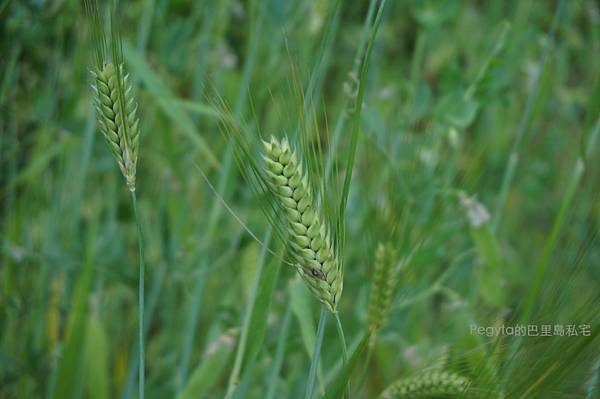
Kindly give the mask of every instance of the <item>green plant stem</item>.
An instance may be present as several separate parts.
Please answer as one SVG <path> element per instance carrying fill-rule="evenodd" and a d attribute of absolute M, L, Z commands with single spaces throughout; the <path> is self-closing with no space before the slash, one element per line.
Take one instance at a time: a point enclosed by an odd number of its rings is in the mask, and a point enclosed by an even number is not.
<path fill-rule="evenodd" d="M 590 154 L 590 148 L 588 147 L 583 150 L 584 156 L 576 159 L 568 182 L 562 198 L 559 210 L 554 219 L 550 233 L 542 251 L 540 258 L 536 264 L 532 281 L 523 310 L 523 315 L 520 323 L 527 326 L 535 308 L 536 299 L 538 299 L 542 286 L 543 280 L 546 274 L 555 245 L 572 204 L 576 192 L 585 170 L 585 166 L 586 156 Z M 592 131 L 589 136 L 588 144 L 594 144 L 600 134 L 600 116 L 596 121 Z M 523 337 L 519 336 L 514 342 L 511 349 L 511 357 L 517 352 Z M 507 382 L 513 367 L 508 367 L 504 373 L 503 378 L 503 382 Z"/>
<path fill-rule="evenodd" d="M 364 21 L 363 26 L 354 58 L 353 66 L 351 72 L 350 71 L 351 76 L 357 76 L 360 69 L 362 57 L 367 41 L 367 35 L 371 21 L 375 10 L 376 0 L 371 0 L 369 6 L 366 17 Z M 351 98 L 347 96 L 344 105 L 335 125 L 330 153 L 335 154 L 341 138 L 341 134 L 347 119 L 347 114 L 346 110 L 349 106 Z M 326 158 L 324 175 L 327 183 L 328 182 L 334 165 L 334 160 L 332 156 Z"/>
<path fill-rule="evenodd" d="M 318 100 L 319 90 L 329 62 L 330 55 L 339 24 L 341 12 L 341 0 L 336 0 L 328 20 L 326 31 L 316 59 L 314 68 L 310 76 L 310 79 L 304 95 L 305 100 L 303 114 L 305 120 L 310 120 L 312 114 L 314 101 Z"/>
<path fill-rule="evenodd" d="M 519 160 L 521 150 L 522 150 L 525 133 L 530 126 L 533 116 L 534 107 L 541 90 L 541 82 L 550 53 L 551 43 L 553 43 L 556 31 L 562 16 L 565 5 L 565 1 L 561 0 L 558 4 L 555 11 L 549 33 L 550 42 L 545 49 L 539 63 L 539 73 L 534 83 L 526 102 L 525 109 L 519 122 L 515 138 L 503 177 L 497 203 L 492 222 L 492 228 L 494 232 L 497 230 L 509 192 L 511 186 L 514 179 Z"/>
<path fill-rule="evenodd" d="M 536 266 L 535 273 L 524 310 L 524 323 L 528 322 L 531 316 L 537 296 L 541 288 L 542 281 L 550 261 L 551 256 L 560 232 L 566 219 L 567 213 L 571 207 L 574 196 L 585 171 L 585 159 L 580 157 L 576 159 L 566 190 L 565 189 L 559 210 L 554 220 L 550 234 L 546 242 L 540 259 Z M 600 133 L 600 119 L 599 117 L 589 138 L 589 143 L 594 143 Z M 584 150 L 584 154 L 589 154 L 589 147 Z"/>
<path fill-rule="evenodd" d="M 345 174 L 339 211 L 338 230 L 338 234 L 341 238 L 341 248 L 344 248 L 345 238 L 345 231 L 341 231 L 342 224 L 345 218 L 345 214 L 349 192 L 354 162 L 358 144 L 358 138 L 360 131 L 361 112 L 366 90 L 366 78 L 376 36 L 383 17 L 383 11 L 387 0 L 382 0 L 379 6 L 378 11 L 373 24 L 370 38 L 367 45 L 365 56 L 358 79 L 359 85 L 354 108 L 352 115 L 352 123 L 350 139 L 350 146 L 349 155 L 347 159 Z"/>
<path fill-rule="evenodd" d="M 266 263 L 267 249 L 270 244 L 270 240 L 272 228 L 268 227 L 263 240 L 263 246 L 259 260 L 252 287 L 250 294 L 250 299 L 246 308 L 242 329 L 237 349 L 234 363 L 234 367 L 231 373 L 228 383 L 227 396 L 231 396 L 239 382 L 245 355 L 247 354 L 247 349 L 248 337 L 253 313 L 257 304 L 257 300 L 259 293 L 261 278 L 263 274 L 263 270 Z"/>
<path fill-rule="evenodd" d="M 182 390 L 186 382 L 194 338 L 196 333 L 196 326 L 199 315 L 202 295 L 207 276 L 203 273 L 198 278 L 195 285 L 182 347 L 182 358 L 179 369 L 179 380 L 178 393 Z M 255 66 L 256 54 L 262 31 L 262 17 L 261 8 L 258 8 L 256 19 L 248 43 L 248 54 L 242 74 L 243 78 L 239 88 L 234 110 L 234 115 L 237 119 L 242 117 L 246 108 L 245 96 L 247 93 L 250 79 Z M 225 198 L 227 194 L 227 186 L 233 179 L 233 153 L 231 147 L 227 146 L 223 155 L 221 175 L 217 190 L 219 196 Z M 219 199 L 215 197 L 212 207 L 211 216 L 203 248 L 208 248 L 214 238 L 223 209 L 224 209 Z M 208 265 L 205 260 L 200 268 L 205 269 Z M 198 106 L 196 102 L 191 105 Z"/>
<path fill-rule="evenodd" d="M 363 366 L 358 383 L 356 387 L 356 394 L 359 398 L 363 386 L 366 381 L 368 372 L 369 364 L 371 360 L 373 350 L 374 340 L 374 336 L 371 336 L 370 342 L 367 347 L 367 351 L 364 362 L 363 361 Z"/>
<path fill-rule="evenodd" d="M 328 309 L 324 306 L 322 306 L 321 313 L 317 330 L 317 338 L 309 371 L 309 374 L 306 386 L 305 399 L 312 399 L 313 392 L 316 378 L 317 371 L 317 367 L 319 363 L 320 357 L 326 322 L 328 314 Z"/>
<path fill-rule="evenodd" d="M 336 325 L 339 337 L 341 341 L 342 347 L 342 354 L 343 366 L 345 366 L 347 362 L 347 346 L 345 336 L 341 322 L 338 311 L 335 313 Z M 350 388 L 350 384 L 348 383 L 345 390 L 345 398 L 349 398 Z"/>
<path fill-rule="evenodd" d="M 291 303 L 288 303 L 283 320 L 274 359 L 272 363 L 272 368 L 269 380 L 269 385 L 266 397 L 268 399 L 274 399 L 277 385 L 278 377 L 285 354 L 286 351 L 290 325 L 292 318 L 292 310 Z"/>
<path fill-rule="evenodd" d="M 139 273 L 138 296 L 138 329 L 139 351 L 139 373 L 138 377 L 139 389 L 139 398 L 144 399 L 144 374 L 145 370 L 144 365 L 144 358 L 145 354 L 144 343 L 144 287 L 145 269 L 143 251 L 143 247 L 142 230 L 137 208 L 137 199 L 135 191 L 130 191 L 132 204 L 137 227 L 138 237 L 139 259 Z"/>

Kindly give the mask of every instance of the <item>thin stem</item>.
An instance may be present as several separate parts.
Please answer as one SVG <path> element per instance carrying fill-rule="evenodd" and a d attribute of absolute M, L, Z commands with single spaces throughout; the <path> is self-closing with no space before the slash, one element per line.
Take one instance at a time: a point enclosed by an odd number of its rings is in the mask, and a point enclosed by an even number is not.
<path fill-rule="evenodd" d="M 347 362 L 347 348 L 346 341 L 343 329 L 339 315 L 339 313 L 335 313 L 336 325 L 337 329 L 342 345 L 342 353 L 343 365 L 345 366 Z M 350 384 L 348 381 L 348 383 L 345 390 L 345 398 L 349 398 L 350 388 Z"/>
<path fill-rule="evenodd" d="M 363 364 L 363 368 L 361 372 L 361 376 L 358 384 L 356 388 L 356 395 L 360 398 L 361 391 L 366 380 L 368 372 L 369 364 L 371 360 L 373 349 L 375 335 L 371 335 L 371 341 L 367 348 L 367 353 Z"/>
<path fill-rule="evenodd" d="M 139 274 L 138 297 L 138 316 L 139 320 L 138 329 L 139 351 L 139 398 L 144 399 L 144 357 L 145 353 L 144 348 L 144 281 L 145 269 L 143 251 L 142 231 L 137 209 L 137 200 L 135 191 L 130 191 L 132 204 L 137 227 L 138 235 L 139 261 Z"/>
<path fill-rule="evenodd" d="M 350 136 L 350 146 L 349 155 L 347 159 L 341 199 L 339 210 L 339 217 L 337 229 L 338 236 L 342 238 L 340 247 L 343 249 L 345 244 L 345 228 L 343 224 L 345 219 L 345 214 L 349 193 L 352 174 L 358 143 L 358 138 L 360 131 L 361 111 L 362 111 L 366 88 L 366 77 L 378 30 L 381 23 L 386 2 L 386 0 L 382 0 L 380 4 L 372 27 L 370 39 L 367 44 L 364 60 L 362 64 L 360 74 L 358 78 L 358 89 L 354 108 L 352 112 L 352 124 Z"/>
<path fill-rule="evenodd" d="M 530 127 L 534 113 L 534 106 L 541 89 L 541 81 L 544 74 L 547 62 L 549 58 L 551 48 L 554 41 L 555 34 L 562 16 L 565 4 L 565 0 L 561 0 L 557 5 L 548 36 L 550 40 L 543 51 L 542 57 L 539 62 L 539 72 L 527 99 L 524 111 L 518 125 L 516 135 L 514 140 L 509 158 L 503 177 L 497 203 L 492 222 L 492 227 L 494 232 L 497 230 L 508 195 L 510 189 L 518 166 L 520 154 L 523 146 L 523 142 L 526 131 Z"/>
<path fill-rule="evenodd" d="M 328 311 L 325 306 L 322 306 L 317 332 L 317 338 L 310 367 L 309 374 L 307 382 L 307 387 L 305 395 L 305 399 L 311 399 L 313 392 L 316 378 L 317 368 L 319 361 L 321 353 L 321 349 L 322 345 Z"/>
<path fill-rule="evenodd" d="M 287 344 L 292 313 L 291 302 L 287 307 L 283 320 L 281 330 L 279 336 L 271 373 L 269 380 L 269 385 L 266 397 L 268 399 L 273 399 L 275 396 L 278 378 L 281 367 L 287 347 Z"/>
<path fill-rule="evenodd" d="M 267 252 L 267 248 L 271 239 L 272 228 L 269 226 L 265 234 L 264 242 L 265 246 L 262 248 L 250 295 L 249 301 L 245 311 L 243 325 L 238 345 L 233 369 L 228 382 L 227 396 L 230 397 L 240 382 L 240 377 L 242 370 L 243 363 L 247 354 L 247 345 L 253 313 L 257 305 L 257 299 L 259 295 L 259 291 L 261 279 L 266 262 Z"/>
<path fill-rule="evenodd" d="M 375 10 L 376 0 L 371 0 L 369 6 L 366 17 L 364 21 L 359 40 L 359 44 L 356 50 L 352 69 L 350 73 L 353 78 L 357 76 L 360 69 L 362 57 L 367 41 L 367 36 L 373 15 Z M 334 130 L 331 147 L 330 154 L 335 154 L 338 147 L 343 129 L 347 118 L 347 113 L 346 111 L 351 101 L 351 97 L 349 95 L 346 99 L 336 123 Z M 334 163 L 334 156 L 328 156 L 325 162 L 325 170 L 324 174 L 326 181 L 326 185 L 328 184 Z"/>
<path fill-rule="evenodd" d="M 554 219 L 550 233 L 542 251 L 540 258 L 536 264 L 528 294 L 522 314 L 521 323 L 524 325 L 528 324 L 533 314 L 536 302 L 542 288 L 543 280 L 550 263 L 551 257 L 560 234 L 563 225 L 567 220 L 567 216 L 584 173 L 586 164 L 586 158 L 578 157 L 575 161 L 572 172 L 563 195 L 559 209 Z M 587 142 L 593 144 L 600 133 L 600 116 L 596 122 Z M 522 341 L 522 337 L 519 337 L 513 342 L 511 350 L 511 357 L 513 357 Z M 513 367 L 509 367 L 504 371 L 503 383 L 508 379 Z M 584 148 L 583 151 L 584 156 L 589 154 L 590 148 Z"/>

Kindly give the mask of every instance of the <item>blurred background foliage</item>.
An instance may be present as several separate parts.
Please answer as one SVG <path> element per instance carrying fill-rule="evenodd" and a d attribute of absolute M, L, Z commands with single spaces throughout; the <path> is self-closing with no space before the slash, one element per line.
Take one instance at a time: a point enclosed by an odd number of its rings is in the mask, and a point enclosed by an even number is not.
<path fill-rule="evenodd" d="M 397 378 L 455 362 L 458 355 L 480 359 L 489 338 L 470 335 L 470 324 L 491 325 L 518 319 L 531 295 L 533 319 L 553 324 L 594 323 L 600 313 L 600 247 L 597 241 L 600 219 L 600 152 L 594 139 L 600 111 L 600 6 L 593 0 L 543 1 L 395 1 L 388 1 L 368 71 L 359 145 L 349 202 L 345 286 L 339 310 L 351 349 L 365 331 L 373 256 L 378 242 L 391 242 L 403 263 L 390 321 L 374 344 L 359 397 L 374 397 Z M 356 54 L 370 2 L 342 0 L 338 14 L 335 1 L 218 1 L 142 0 L 120 2 L 118 10 L 126 64 L 136 85 L 142 134 L 137 187 L 146 251 L 146 397 L 219 398 L 224 395 L 246 309 L 262 270 L 277 268 L 272 298 L 265 298 L 265 330 L 249 337 L 259 352 L 242 367 L 245 397 L 302 397 L 314 341 L 319 306 L 288 268 L 262 250 L 218 201 L 197 170 L 203 168 L 226 201 L 259 237 L 264 237 L 267 225 L 257 200 L 235 170 L 210 101 L 216 91 L 231 105 L 234 114 L 267 137 L 295 130 L 300 99 L 290 94 L 293 76 L 306 88 L 313 77 L 315 115 L 321 131 L 333 136 L 339 126 L 340 160 L 349 143 L 348 106 L 356 92 Z M 0 2 L 0 240 L 0 398 L 133 398 L 136 391 L 137 256 L 135 223 L 123 181 L 96 127 L 90 86 L 91 40 L 79 1 L 7 0 Z M 548 389 L 559 397 L 589 397 L 597 339 L 577 361 L 562 365 L 573 373 Z M 340 364 L 340 346 L 332 323 L 326 332 L 319 386 L 330 382 Z M 515 365 L 514 397 L 526 397 L 536 369 L 526 351 Z M 542 359 L 557 359 L 575 337 L 533 347 Z M 502 186 L 510 162 L 516 165 L 513 184 Z M 532 282 L 544 265 L 539 292 Z"/>

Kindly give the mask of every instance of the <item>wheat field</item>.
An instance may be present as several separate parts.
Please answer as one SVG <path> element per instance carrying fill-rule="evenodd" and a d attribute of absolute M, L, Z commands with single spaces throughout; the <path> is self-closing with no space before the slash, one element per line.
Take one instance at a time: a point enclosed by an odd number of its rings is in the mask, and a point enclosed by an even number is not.
<path fill-rule="evenodd" d="M 0 399 L 176 399 L 383 398 L 600 399 L 600 3 L 592 0 L 360 0 L 207 0 L 6 0 L 0 4 Z"/>

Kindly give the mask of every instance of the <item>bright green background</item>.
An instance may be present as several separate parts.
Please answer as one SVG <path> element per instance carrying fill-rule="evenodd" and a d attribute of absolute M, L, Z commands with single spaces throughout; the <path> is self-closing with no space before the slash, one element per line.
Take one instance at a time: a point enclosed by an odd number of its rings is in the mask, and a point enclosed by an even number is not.
<path fill-rule="evenodd" d="M 392 242 L 402 259 L 414 254 L 401 273 L 390 323 L 377 338 L 368 368 L 361 362 L 352 384 L 357 385 L 364 367 L 367 376 L 360 397 L 374 397 L 396 379 L 440 366 L 479 378 L 481 358 L 512 376 L 506 397 L 598 397 L 588 389 L 599 341 L 568 338 L 526 342 L 515 359 L 504 363 L 489 355 L 486 337 L 471 337 L 469 325 L 509 324 L 528 315 L 539 324 L 594 324 L 600 314 L 599 169 L 598 135 L 600 110 L 600 7 L 596 1 L 389 1 L 385 8 L 368 71 L 360 137 L 347 214 L 344 293 L 339 308 L 350 350 L 364 334 L 374 252 L 378 242 Z M 313 74 L 317 123 L 331 137 L 356 88 L 351 72 L 369 3 L 342 0 L 339 15 L 334 14 L 335 1 L 223 1 L 143 0 L 118 4 L 126 65 L 136 85 L 142 130 L 137 189 L 146 253 L 146 397 L 223 398 L 247 307 L 259 293 L 241 372 L 245 383 L 238 396 L 290 398 L 303 397 L 320 307 L 296 278 L 292 269 L 269 255 L 260 257 L 261 248 L 214 197 L 197 168 L 204 170 L 236 214 L 261 238 L 268 228 L 259 204 L 234 166 L 228 169 L 226 144 L 217 124 L 211 98 L 217 91 L 249 125 L 267 135 L 294 131 L 297 121 L 297 93 L 290 89 L 295 76 L 304 88 Z M 94 53 L 81 6 L 78 1 L 0 1 L 0 290 L 0 398 L 135 398 L 136 387 L 137 265 L 136 229 L 125 184 L 95 124 L 89 68 Z M 335 376 L 342 356 L 338 336 L 330 317 L 323 346 L 320 379 L 326 386 Z M 460 195 L 474 196 L 492 218 L 480 227 L 471 226 Z M 339 161 L 347 154 L 350 123 L 340 131 Z M 547 369 L 566 373 L 538 381 Z M 514 179 L 501 190 L 512 161 Z M 501 343 L 508 353 L 515 339 Z"/>

